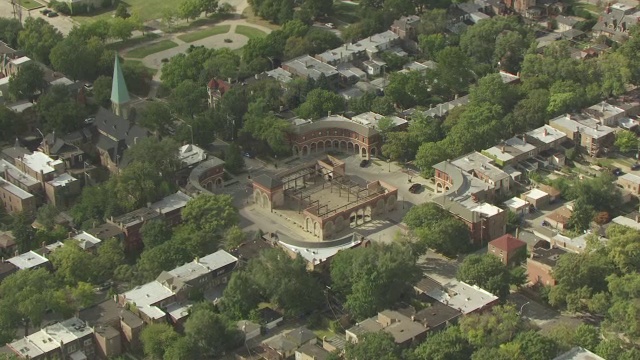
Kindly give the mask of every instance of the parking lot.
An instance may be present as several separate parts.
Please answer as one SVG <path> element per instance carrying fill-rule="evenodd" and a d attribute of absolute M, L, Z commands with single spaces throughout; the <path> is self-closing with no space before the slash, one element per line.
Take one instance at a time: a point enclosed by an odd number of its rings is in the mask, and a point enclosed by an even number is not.
<path fill-rule="evenodd" d="M 30 10 L 22 9 L 22 17 L 23 21 L 30 17 L 37 18 L 42 18 L 44 19 L 58 29 L 63 35 L 67 35 L 71 30 L 75 23 L 70 17 L 62 15 L 55 17 L 50 18 L 40 13 L 40 10 L 45 7 L 40 8 Z M 13 18 L 13 8 L 11 2 L 8 0 L 0 0 L 0 17 L 9 18 Z"/>

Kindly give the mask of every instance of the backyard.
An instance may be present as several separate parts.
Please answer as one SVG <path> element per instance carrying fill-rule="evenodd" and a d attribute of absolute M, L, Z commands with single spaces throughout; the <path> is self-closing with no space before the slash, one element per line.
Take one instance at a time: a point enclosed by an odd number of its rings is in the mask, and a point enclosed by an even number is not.
<path fill-rule="evenodd" d="M 230 25 L 220 25 L 216 26 L 202 30 L 189 33 L 177 36 L 179 39 L 185 42 L 190 43 L 196 41 L 215 35 L 223 34 L 229 32 L 230 28 Z"/>
<path fill-rule="evenodd" d="M 178 46 L 178 44 L 170 40 L 161 40 L 161 41 L 137 48 L 130 51 L 125 54 L 125 57 L 139 59 L 141 59 L 147 56 L 155 53 L 173 48 Z"/>

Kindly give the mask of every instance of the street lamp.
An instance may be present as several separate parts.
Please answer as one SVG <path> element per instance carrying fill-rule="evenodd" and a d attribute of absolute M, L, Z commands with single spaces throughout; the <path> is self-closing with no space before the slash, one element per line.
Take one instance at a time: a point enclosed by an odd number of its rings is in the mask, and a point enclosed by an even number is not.
<path fill-rule="evenodd" d="M 525 306 L 530 304 L 530 302 L 527 302 L 520 307 L 520 312 L 519 310 L 518 315 L 520 315 L 521 317 L 523 309 Z"/>
<path fill-rule="evenodd" d="M 194 140 L 193 129 L 192 125 L 188 124 L 185 124 L 190 128 L 191 138 L 191 142 L 192 146 L 194 144 Z"/>

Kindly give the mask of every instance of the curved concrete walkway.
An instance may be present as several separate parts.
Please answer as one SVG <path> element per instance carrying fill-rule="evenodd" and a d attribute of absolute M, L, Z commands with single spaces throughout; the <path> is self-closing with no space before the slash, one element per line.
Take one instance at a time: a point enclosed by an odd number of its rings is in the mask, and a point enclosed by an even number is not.
<path fill-rule="evenodd" d="M 233 50 L 238 49 L 246 45 L 249 39 L 245 36 L 235 32 L 238 25 L 242 25 L 255 28 L 269 34 L 272 30 L 266 27 L 250 23 L 243 19 L 231 19 L 220 22 L 214 26 L 220 26 L 229 25 L 230 29 L 227 33 L 215 35 L 189 43 L 185 42 L 178 37 L 189 32 L 185 32 L 166 35 L 156 41 L 170 40 L 178 44 L 179 46 L 149 55 L 141 60 L 145 66 L 158 70 L 153 80 L 159 80 L 160 78 L 163 59 L 168 59 L 178 54 L 183 53 L 191 46 L 203 46 L 207 48 L 220 48 L 225 47 Z M 204 26 L 190 32 L 200 31 L 210 27 Z M 231 39 L 232 43 L 226 43 L 224 39 Z M 149 42 L 140 46 L 148 46 Z"/>

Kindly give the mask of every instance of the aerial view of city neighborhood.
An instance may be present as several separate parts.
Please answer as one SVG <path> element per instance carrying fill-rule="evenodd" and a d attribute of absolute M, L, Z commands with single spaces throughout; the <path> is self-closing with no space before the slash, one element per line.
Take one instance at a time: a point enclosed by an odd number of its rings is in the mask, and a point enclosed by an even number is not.
<path fill-rule="evenodd" d="M 640 1 L 627 0 L 0 0 L 0 360 L 341 360 L 640 360 Z"/>

